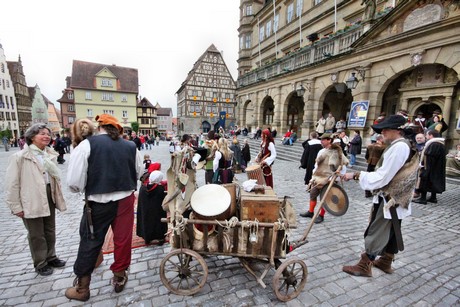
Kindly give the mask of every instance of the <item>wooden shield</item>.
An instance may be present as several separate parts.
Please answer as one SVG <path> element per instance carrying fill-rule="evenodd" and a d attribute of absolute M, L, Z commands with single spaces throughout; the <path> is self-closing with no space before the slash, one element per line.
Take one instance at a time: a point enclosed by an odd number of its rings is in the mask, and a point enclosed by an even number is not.
<path fill-rule="evenodd" d="M 320 193 L 320 197 L 323 202 L 323 206 L 327 212 L 328 212 L 332 215 L 337 216 L 342 216 L 347 212 L 349 204 L 349 200 L 347 195 L 344 189 L 338 184 L 334 183 L 329 191 L 328 195 L 324 195 L 329 185 L 325 185 L 322 189 Z"/>

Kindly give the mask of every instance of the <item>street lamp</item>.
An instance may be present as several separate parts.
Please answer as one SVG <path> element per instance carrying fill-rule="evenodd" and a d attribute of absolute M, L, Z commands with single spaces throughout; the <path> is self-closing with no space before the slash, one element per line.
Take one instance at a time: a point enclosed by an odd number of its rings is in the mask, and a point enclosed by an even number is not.
<path fill-rule="evenodd" d="M 296 90 L 297 96 L 299 97 L 303 97 L 303 94 L 304 96 L 306 90 L 304 86 L 301 83 L 300 85 Z"/>
<path fill-rule="evenodd" d="M 352 89 L 356 89 L 357 85 L 358 85 L 359 81 L 355 75 L 357 73 L 353 72 L 352 72 L 350 77 L 346 80 L 346 84 L 347 88 L 351 90 Z"/>

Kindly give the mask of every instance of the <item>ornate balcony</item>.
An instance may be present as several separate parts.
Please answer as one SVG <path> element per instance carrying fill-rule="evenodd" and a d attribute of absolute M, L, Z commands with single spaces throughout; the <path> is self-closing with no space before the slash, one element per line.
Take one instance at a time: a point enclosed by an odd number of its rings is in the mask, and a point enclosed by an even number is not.
<path fill-rule="evenodd" d="M 363 26 L 360 24 L 355 24 L 347 27 L 317 41 L 312 45 L 303 47 L 298 50 L 278 59 L 264 65 L 238 78 L 237 83 L 238 88 L 244 87 L 273 78 L 278 77 L 289 72 L 291 72 L 329 60 L 331 58 L 347 53 L 351 50 L 350 46 L 354 42 L 363 34 Z"/>

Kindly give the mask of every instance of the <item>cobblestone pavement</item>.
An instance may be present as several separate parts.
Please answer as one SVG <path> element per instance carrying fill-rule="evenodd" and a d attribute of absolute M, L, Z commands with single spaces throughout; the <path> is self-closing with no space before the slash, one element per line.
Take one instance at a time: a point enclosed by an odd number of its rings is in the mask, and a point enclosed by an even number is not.
<path fill-rule="evenodd" d="M 65 181 L 67 163 L 58 166 L 63 170 L 63 185 L 68 205 L 68 211 L 57 214 L 57 255 L 68 263 L 64 268 L 56 269 L 52 276 L 42 277 L 34 272 L 23 222 L 11 215 L 4 202 L 4 192 L 1 196 L 3 204 L 0 208 L 0 305 L 5 306 L 188 306 L 351 306 L 459 306 L 460 302 L 460 211 L 460 186 L 448 184 L 447 191 L 440 196 L 437 204 L 413 205 L 413 215 L 403 221 L 403 234 L 405 242 L 405 251 L 398 254 L 394 263 L 395 273 L 390 275 L 373 268 L 373 278 L 354 277 L 342 272 L 342 265 L 356 263 L 363 248 L 363 235 L 369 215 L 370 203 L 355 181 L 344 183 L 350 202 L 350 208 L 343 217 L 334 217 L 327 214 L 324 223 L 313 226 L 308 243 L 288 254 L 286 258 L 297 257 L 303 260 L 308 268 L 308 281 L 301 294 L 286 304 L 278 301 L 272 287 L 272 281 L 275 271 L 271 270 L 264 279 L 267 287 L 263 289 L 241 265 L 237 258 L 211 256 L 205 258 L 209 271 L 207 282 L 200 292 L 192 296 L 182 296 L 171 294 L 161 282 L 159 274 L 159 263 L 170 251 L 170 245 L 141 247 L 133 250 L 132 261 L 127 286 L 123 292 L 116 294 L 110 284 L 111 273 L 109 267 L 113 259 L 112 254 L 106 255 L 103 264 L 95 270 L 92 279 L 90 300 L 85 303 L 70 301 L 64 297 L 64 290 L 71 285 L 74 278 L 72 266 L 76 257 L 79 239 L 78 230 L 83 204 L 81 196 L 68 192 Z M 290 195 L 297 214 L 307 209 L 308 196 L 303 185 L 304 171 L 297 168 L 299 164 L 292 162 L 278 161 L 274 163 L 275 189 L 278 196 Z M 154 161 L 161 161 L 164 173 L 169 165 L 168 144 L 163 142 L 148 152 Z M 0 180 L 3 187 L 8 156 L 16 152 L 17 147 L 8 152 L 0 151 Z M 292 238 L 299 240 L 310 220 L 298 217 L 298 228 L 292 231 Z M 204 184 L 204 171 L 198 171 L 198 184 Z M 236 175 L 240 182 L 246 180 L 246 173 Z"/>

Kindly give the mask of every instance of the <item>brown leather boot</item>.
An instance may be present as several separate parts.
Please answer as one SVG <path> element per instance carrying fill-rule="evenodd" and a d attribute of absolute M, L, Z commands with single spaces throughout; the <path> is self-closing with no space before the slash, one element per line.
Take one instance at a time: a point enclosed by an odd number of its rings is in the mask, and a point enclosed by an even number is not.
<path fill-rule="evenodd" d="M 87 301 L 90 297 L 90 292 L 89 288 L 91 277 L 92 276 L 81 276 L 83 277 L 78 277 L 74 279 L 73 287 L 67 289 L 65 293 L 65 295 L 68 299 L 72 299 L 82 301 Z"/>
<path fill-rule="evenodd" d="M 391 266 L 391 265 L 394 260 L 394 254 L 384 253 L 384 255 L 373 261 L 373 265 L 378 268 L 384 272 L 388 274 L 392 274 L 394 271 L 394 270 Z"/>
<path fill-rule="evenodd" d="M 373 263 L 372 262 L 368 257 L 366 253 L 363 253 L 360 260 L 356 265 L 352 266 L 343 266 L 343 271 L 347 273 L 355 276 L 372 277 L 372 267 Z"/>
<path fill-rule="evenodd" d="M 128 280 L 127 273 L 124 269 L 123 271 L 117 272 L 113 272 L 114 276 L 112 280 L 112 284 L 114 285 L 114 289 L 116 293 L 122 292 Z"/>
<path fill-rule="evenodd" d="M 98 256 L 95 266 L 95 268 L 99 267 L 101 263 L 102 263 L 104 259 L 102 249 L 101 250 Z"/>

